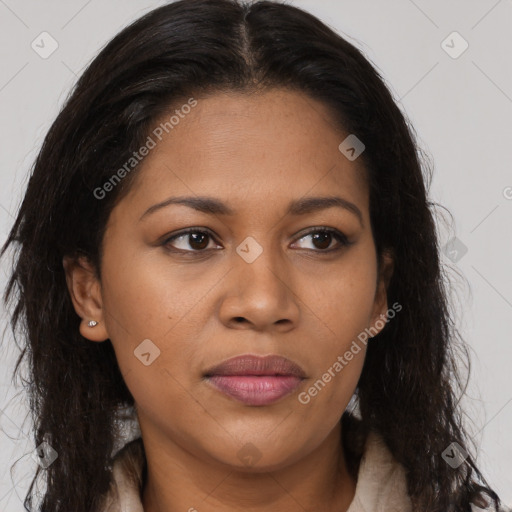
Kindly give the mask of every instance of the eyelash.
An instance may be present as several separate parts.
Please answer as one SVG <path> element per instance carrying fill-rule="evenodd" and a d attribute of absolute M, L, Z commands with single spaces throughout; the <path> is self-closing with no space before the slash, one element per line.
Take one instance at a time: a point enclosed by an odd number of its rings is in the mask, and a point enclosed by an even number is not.
<path fill-rule="evenodd" d="M 315 227 L 300 236 L 297 240 L 301 240 L 307 236 L 319 233 L 324 233 L 331 234 L 341 245 L 338 247 L 325 250 L 305 249 L 314 253 L 325 254 L 339 251 L 345 247 L 352 244 L 343 233 L 333 228 L 319 227 Z M 169 252 L 191 255 L 205 253 L 212 249 L 194 250 L 186 250 L 169 248 L 171 242 L 188 234 L 205 234 L 216 242 L 215 237 L 207 230 L 191 227 L 193 228 L 188 228 L 172 236 L 167 238 L 163 241 L 162 245 L 166 247 Z"/>

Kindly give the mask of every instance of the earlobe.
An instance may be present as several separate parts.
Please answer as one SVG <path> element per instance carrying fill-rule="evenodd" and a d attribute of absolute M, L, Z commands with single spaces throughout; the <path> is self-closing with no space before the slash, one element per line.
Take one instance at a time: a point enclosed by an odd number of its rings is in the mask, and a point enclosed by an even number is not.
<path fill-rule="evenodd" d="M 109 337 L 107 332 L 103 323 L 99 321 L 93 320 L 82 319 L 79 330 L 82 336 L 90 340 L 90 341 L 101 342 L 106 341 Z"/>
<path fill-rule="evenodd" d="M 75 258 L 64 256 L 63 261 L 63 266 L 65 271 L 67 287 L 75 310 L 78 316 L 82 319 L 79 330 L 82 336 L 92 341 L 100 342 L 105 341 L 109 337 L 105 327 L 102 303 L 101 286 L 95 272 L 94 266 L 84 257 Z"/>

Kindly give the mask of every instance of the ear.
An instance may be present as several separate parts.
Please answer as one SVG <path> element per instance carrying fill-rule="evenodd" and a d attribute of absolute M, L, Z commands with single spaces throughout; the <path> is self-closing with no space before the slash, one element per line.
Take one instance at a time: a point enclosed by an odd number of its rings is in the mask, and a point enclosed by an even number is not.
<path fill-rule="evenodd" d="M 377 280 L 377 285 L 372 316 L 371 325 L 374 330 L 378 331 L 374 336 L 380 332 L 385 327 L 386 323 L 388 306 L 387 301 L 387 292 L 394 269 L 394 259 L 392 251 L 388 250 L 383 252 L 380 262 Z M 380 328 L 375 325 L 378 320 L 384 321 L 384 324 Z M 380 325 L 382 321 L 377 324 Z"/>
<path fill-rule="evenodd" d="M 83 257 L 73 258 L 68 256 L 64 256 L 63 261 L 63 265 L 65 272 L 67 285 L 74 308 L 76 312 L 82 319 L 79 330 L 82 336 L 92 341 L 101 342 L 109 338 L 105 325 L 102 305 L 101 286 L 100 282 L 96 275 L 94 267 L 87 258 Z M 99 323 L 93 327 L 89 327 L 88 322 L 94 320 Z"/>

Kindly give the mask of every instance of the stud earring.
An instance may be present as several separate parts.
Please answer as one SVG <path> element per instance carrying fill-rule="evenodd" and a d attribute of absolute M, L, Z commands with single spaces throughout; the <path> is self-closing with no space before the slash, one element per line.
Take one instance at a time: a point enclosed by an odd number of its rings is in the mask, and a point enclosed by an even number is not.
<path fill-rule="evenodd" d="M 88 323 L 88 326 L 92 328 L 93 327 L 95 327 L 98 323 L 98 322 L 94 320 L 90 320 Z"/>

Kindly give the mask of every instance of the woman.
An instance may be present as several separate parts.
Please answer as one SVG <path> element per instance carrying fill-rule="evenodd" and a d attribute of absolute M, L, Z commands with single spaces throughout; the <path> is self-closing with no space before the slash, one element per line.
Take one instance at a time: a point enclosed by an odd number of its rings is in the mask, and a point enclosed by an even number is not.
<path fill-rule="evenodd" d="M 457 406 L 454 347 L 457 338 L 443 286 L 435 225 L 411 129 L 376 71 L 357 49 L 310 15 L 294 7 L 266 1 L 243 4 L 229 0 L 185 0 L 157 8 L 118 34 L 91 63 L 48 133 L 34 167 L 22 205 L 3 252 L 13 243 L 19 247 L 5 299 L 15 298 L 12 326 L 25 325 L 24 353 L 31 371 L 31 402 L 36 426 L 35 439 L 47 486 L 40 511 L 230 511 L 234 510 L 415 511 L 465 511 L 501 505 L 474 463 Z M 123 434 L 125 410 L 134 427 L 132 435 Z M 25 502 L 28 511 L 35 507 L 32 486 Z"/>

